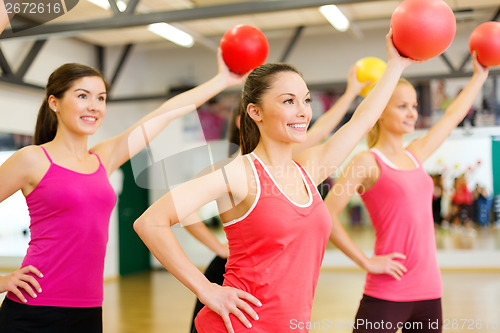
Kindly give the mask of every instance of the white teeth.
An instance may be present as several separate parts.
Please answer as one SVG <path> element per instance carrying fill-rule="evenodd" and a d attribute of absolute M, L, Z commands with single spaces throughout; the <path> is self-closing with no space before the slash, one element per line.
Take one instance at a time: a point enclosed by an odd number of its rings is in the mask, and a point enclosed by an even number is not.
<path fill-rule="evenodd" d="M 306 124 L 289 124 L 286 126 L 289 126 L 295 128 L 299 128 L 301 129 L 306 127 Z"/>
<path fill-rule="evenodd" d="M 81 119 L 88 121 L 90 121 L 95 122 L 96 120 L 96 118 L 92 117 L 81 117 Z"/>

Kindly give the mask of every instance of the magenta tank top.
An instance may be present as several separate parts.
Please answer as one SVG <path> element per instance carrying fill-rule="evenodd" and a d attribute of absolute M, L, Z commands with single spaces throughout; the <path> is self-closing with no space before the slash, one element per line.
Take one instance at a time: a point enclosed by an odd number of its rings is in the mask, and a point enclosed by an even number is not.
<path fill-rule="evenodd" d="M 252 306 L 259 315 L 259 320 L 249 319 L 253 326 L 251 330 L 243 326 L 240 321 L 231 315 L 231 321 L 235 332 L 274 333 L 293 332 L 308 332 L 304 326 L 310 321 L 312 304 L 325 249 L 328 242 L 331 229 L 331 220 L 328 210 L 310 177 L 300 165 L 296 164 L 307 187 L 309 201 L 304 204 L 296 204 L 279 188 L 263 163 L 254 153 L 254 162 L 246 155 L 252 166 L 258 187 L 255 201 L 247 213 L 242 217 L 224 224 L 224 228 L 228 239 L 230 255 L 226 265 L 226 272 L 223 285 L 243 290 L 257 297 L 264 304 L 260 307 Z M 203 333 L 228 332 L 220 316 L 205 306 L 199 313 L 195 321 L 198 332 Z"/>
<path fill-rule="evenodd" d="M 369 296 L 391 301 L 413 301 L 435 299 L 440 298 L 442 293 L 441 275 L 438 267 L 432 210 L 433 183 L 431 177 L 426 173 L 421 164 L 410 152 L 405 151 L 416 164 L 416 169 L 402 170 L 396 168 L 379 152 L 373 149 L 371 151 L 380 167 L 380 175 L 375 185 L 361 195 L 363 201 L 369 213 L 376 235 L 374 254 L 380 255 L 398 252 L 405 254 L 407 259 L 400 261 L 408 270 L 399 281 L 386 274 L 367 274 L 364 293 Z"/>
<path fill-rule="evenodd" d="M 76 307 L 95 307 L 102 306 L 103 294 L 103 276 L 105 252 L 108 238 L 109 217 L 116 201 L 115 193 L 109 182 L 105 169 L 98 156 L 94 154 L 99 160 L 99 167 L 95 172 L 88 174 L 79 173 L 54 164 L 44 148 L 40 146 L 44 151 L 51 164 L 48 170 L 38 185 L 26 198 L 31 220 L 30 225 L 31 239 L 21 267 L 32 265 L 40 270 L 44 276 L 43 278 L 35 277 L 41 285 L 42 293 L 37 293 L 38 297 L 34 298 L 23 292 L 29 305 Z M 21 302 L 15 295 L 8 293 L 7 297 L 14 301 Z"/>

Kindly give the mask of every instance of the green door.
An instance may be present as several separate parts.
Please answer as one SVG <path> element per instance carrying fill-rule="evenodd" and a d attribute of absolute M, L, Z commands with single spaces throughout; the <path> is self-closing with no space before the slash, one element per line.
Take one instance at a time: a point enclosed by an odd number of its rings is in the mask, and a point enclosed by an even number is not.
<path fill-rule="evenodd" d="M 137 186 L 134 177 L 130 160 L 121 167 L 123 174 L 123 186 L 122 191 L 119 197 L 118 207 L 119 217 L 118 235 L 119 253 L 119 274 L 122 276 L 145 271 L 150 270 L 151 266 L 150 261 L 150 254 L 148 249 L 133 229 L 133 223 L 149 206 L 148 190 Z"/>

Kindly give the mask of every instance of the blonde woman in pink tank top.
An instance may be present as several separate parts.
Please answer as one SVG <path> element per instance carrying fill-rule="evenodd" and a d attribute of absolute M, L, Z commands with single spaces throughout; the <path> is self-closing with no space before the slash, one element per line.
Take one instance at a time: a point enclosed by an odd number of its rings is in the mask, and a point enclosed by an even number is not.
<path fill-rule="evenodd" d="M 218 53 L 218 73 L 206 82 L 165 102 L 120 134 L 88 149 L 88 137 L 97 131 L 105 117 L 108 86 L 99 72 L 92 67 L 73 63 L 62 65 L 50 75 L 46 89 L 46 95 L 39 112 L 34 137 L 34 145 L 22 148 L 0 166 L 0 202 L 19 190 L 25 195 L 30 214 L 31 240 L 21 268 L 10 274 L 0 277 L 0 292 L 9 292 L 0 310 L 0 331 L 5 332 L 19 331 L 36 333 L 71 332 L 93 333 L 102 331 L 102 291 L 105 250 L 108 236 L 109 216 L 116 200 L 108 178 L 115 170 L 145 147 L 146 143 L 140 129 L 147 124 L 149 140 L 153 139 L 174 119 L 192 111 L 227 87 L 241 84 L 247 76 L 231 73 Z M 210 233 L 206 227 L 199 232 Z"/>
<path fill-rule="evenodd" d="M 407 146 L 403 147 L 403 135 L 414 131 L 418 116 L 416 91 L 408 81 L 401 79 L 379 120 L 367 137 L 370 150 L 357 154 L 349 163 L 325 199 L 333 224 L 330 240 L 356 263 L 368 272 L 364 292 L 356 318 L 355 332 L 395 332 L 400 328 L 405 332 L 441 332 L 441 278 L 436 256 L 432 207 L 433 182 L 421 165 L 444 141 L 465 116 L 488 76 L 488 69 L 481 66 L 473 55 L 474 74 L 465 88 L 447 108 L 443 117 L 422 137 L 413 141 Z M 359 193 L 369 213 L 376 235 L 374 255 L 370 258 L 351 240 L 339 221 L 338 215 L 346 206 L 355 192 Z"/>
<path fill-rule="evenodd" d="M 310 93 L 302 77 L 294 67 L 283 63 L 266 64 L 253 70 L 245 81 L 240 108 L 240 139 L 242 154 L 213 172 L 180 185 L 155 202 L 134 224 L 135 230 L 162 265 L 194 293 L 206 306 L 195 319 L 198 332 L 247 332 L 249 327 L 255 333 L 307 332 L 303 324 L 310 316 L 312 301 L 322 259 L 330 231 L 330 219 L 315 187 L 334 171 L 375 123 L 388 101 L 404 69 L 415 61 L 400 56 L 392 44 L 391 34 L 387 34 L 386 39 L 389 60 L 385 72 L 371 92 L 360 104 L 349 121 L 323 144 L 308 149 L 293 158 L 293 144 L 305 141 L 307 127 L 311 118 Z M 216 201 L 229 243 L 229 255 L 224 286 L 213 284 L 192 264 L 183 252 L 170 227 L 211 201 Z M 300 280 L 301 286 L 294 283 L 295 277 Z"/>

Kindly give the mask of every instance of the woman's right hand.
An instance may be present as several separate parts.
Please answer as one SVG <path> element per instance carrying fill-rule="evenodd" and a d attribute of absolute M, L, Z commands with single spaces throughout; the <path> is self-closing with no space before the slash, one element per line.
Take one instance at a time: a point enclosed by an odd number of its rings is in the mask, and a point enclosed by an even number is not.
<path fill-rule="evenodd" d="M 262 305 L 260 301 L 252 295 L 242 290 L 230 287 L 224 287 L 214 283 L 212 283 L 210 289 L 206 291 L 202 297 L 199 296 L 201 302 L 205 304 L 209 308 L 221 316 L 228 332 L 229 333 L 234 333 L 230 318 L 230 314 L 233 314 L 236 318 L 240 320 L 243 325 L 249 328 L 253 326 L 251 324 L 242 311 L 246 312 L 249 316 L 255 320 L 259 319 L 257 314 L 247 302 L 247 301 L 257 306 L 261 306 Z"/>
<path fill-rule="evenodd" d="M 394 45 L 392 37 L 393 31 L 392 33 L 392 28 L 391 28 L 385 38 L 386 38 L 386 45 L 388 57 L 388 63 L 392 62 L 393 61 L 399 61 L 403 67 L 404 68 L 416 63 L 421 63 L 427 61 L 425 60 L 415 60 L 404 56 L 400 54 L 396 47 Z"/>
<path fill-rule="evenodd" d="M 30 265 L 19 269 L 8 275 L 0 277 L 0 292 L 10 292 L 17 296 L 22 302 L 26 303 L 27 301 L 21 291 L 23 289 L 33 298 L 38 297 L 34 290 L 35 289 L 39 293 L 43 292 L 40 285 L 36 279 L 32 275 L 28 275 L 29 272 L 41 278 L 43 277 L 43 274 L 36 268 Z"/>
<path fill-rule="evenodd" d="M 393 277 L 399 281 L 403 275 L 403 274 L 407 272 L 407 268 L 402 264 L 398 261 L 393 259 L 404 259 L 407 257 L 405 255 L 400 253 L 394 252 L 394 253 L 383 255 L 375 255 L 369 259 L 365 267 L 368 272 L 374 274 L 387 274 Z"/>
<path fill-rule="evenodd" d="M 226 64 L 223 58 L 221 48 L 220 50 L 220 46 L 217 51 L 218 69 L 218 73 L 225 78 L 226 83 L 227 87 L 236 86 L 242 84 L 246 79 L 248 75 L 251 71 L 241 74 L 235 73 L 230 70 Z"/>

